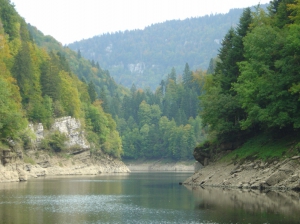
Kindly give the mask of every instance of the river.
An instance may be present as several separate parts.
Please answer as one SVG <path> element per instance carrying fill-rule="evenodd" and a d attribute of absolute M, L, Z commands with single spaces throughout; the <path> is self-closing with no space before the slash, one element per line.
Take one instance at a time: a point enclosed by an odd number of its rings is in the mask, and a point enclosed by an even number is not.
<path fill-rule="evenodd" d="M 291 192 L 286 193 L 231 190 L 212 188 L 203 189 L 186 187 L 178 184 L 186 179 L 192 173 L 138 173 L 91 176 L 62 177 L 34 179 L 19 183 L 0 183 L 0 223 L 55 223 L 86 224 L 109 223 L 203 223 L 254 223 L 299 223 L 300 217 L 300 202 L 299 193 Z"/>

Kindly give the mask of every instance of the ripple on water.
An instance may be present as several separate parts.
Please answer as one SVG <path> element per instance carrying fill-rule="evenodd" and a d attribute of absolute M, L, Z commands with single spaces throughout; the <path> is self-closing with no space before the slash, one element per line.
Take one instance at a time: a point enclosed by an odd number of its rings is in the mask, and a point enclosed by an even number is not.
<path fill-rule="evenodd" d="M 114 223 L 137 223 L 141 224 L 148 223 L 163 223 L 167 224 L 172 223 L 200 223 L 198 222 L 193 222 L 187 214 L 181 211 L 169 209 L 160 209 L 141 207 L 132 203 L 132 198 L 137 196 L 103 195 L 44 195 L 39 196 L 33 195 L 28 195 L 23 197 L 14 197 L 18 200 L 10 200 L 10 203 L 26 205 L 28 209 L 37 211 L 42 210 L 51 213 L 58 213 L 68 215 L 71 217 L 74 214 L 88 214 L 93 216 L 101 217 L 101 220 L 94 222 L 89 221 L 84 223 L 112 223 L 112 216 L 116 216 Z M 211 222 L 201 222 L 204 224 L 214 224 Z M 148 217 L 145 220 L 144 217 Z M 151 221 L 149 222 L 149 216 Z"/>

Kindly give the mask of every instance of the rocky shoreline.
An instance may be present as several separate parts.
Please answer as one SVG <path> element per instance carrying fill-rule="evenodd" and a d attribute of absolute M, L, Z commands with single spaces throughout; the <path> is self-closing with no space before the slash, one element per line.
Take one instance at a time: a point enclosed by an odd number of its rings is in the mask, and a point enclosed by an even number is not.
<path fill-rule="evenodd" d="M 18 146 L 18 143 L 11 141 L 9 150 L 6 148 L 0 149 L 0 156 L 1 160 L 0 167 L 0 182 L 12 182 L 25 181 L 30 178 L 34 178 L 48 176 L 71 175 L 97 175 L 103 173 L 127 173 L 131 171 L 128 168 L 123 162 L 108 155 L 99 150 L 94 151 L 93 156 L 91 153 L 91 146 L 85 137 L 84 130 L 79 120 L 69 116 L 55 119 L 55 120 L 50 129 L 45 131 L 42 123 L 29 125 L 27 132 L 32 134 L 34 136 L 30 141 L 31 146 L 25 149 Z M 50 135 L 56 132 L 58 132 L 66 137 L 64 144 L 66 150 L 60 153 L 56 153 L 52 150 L 46 150 L 41 147 L 42 141 Z"/>
<path fill-rule="evenodd" d="M 177 161 L 179 162 L 171 161 L 158 160 L 148 161 L 141 161 L 137 160 L 139 161 L 124 161 L 124 162 L 130 170 L 130 171 L 135 172 L 147 172 L 151 171 L 170 172 L 195 172 L 196 169 L 195 164 L 197 164 L 193 161 Z"/>
<path fill-rule="evenodd" d="M 205 186 L 227 188 L 254 189 L 270 189 L 293 190 L 300 191 L 300 156 L 293 156 L 295 157 L 285 159 L 281 161 L 264 162 L 259 160 L 255 161 L 245 161 L 235 164 L 232 163 L 218 162 L 211 163 L 196 172 L 189 178 L 183 182 L 184 185 L 197 186 Z"/>
<path fill-rule="evenodd" d="M 85 151 L 76 155 L 67 158 L 56 156 L 52 156 L 52 157 L 48 154 L 40 152 L 38 154 L 36 151 L 26 152 L 30 157 L 34 159 L 35 163 L 26 163 L 22 160 L 18 160 L 12 163 L 7 164 L 4 166 L 0 164 L 0 182 L 13 182 L 26 181 L 31 178 L 35 178 L 49 176 L 76 175 L 98 175 L 102 173 L 129 173 L 130 171 L 126 165 L 121 161 L 113 158 L 106 155 L 102 155 L 101 158 L 93 157 L 90 155 L 90 151 Z"/>

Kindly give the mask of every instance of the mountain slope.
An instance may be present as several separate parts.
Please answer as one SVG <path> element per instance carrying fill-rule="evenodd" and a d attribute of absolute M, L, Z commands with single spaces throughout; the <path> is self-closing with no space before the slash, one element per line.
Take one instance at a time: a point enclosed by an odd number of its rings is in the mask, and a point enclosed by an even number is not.
<path fill-rule="evenodd" d="M 71 116 L 81 121 L 83 125 L 82 130 L 86 137 L 91 144 L 93 152 L 104 152 L 120 158 L 122 151 L 121 139 L 116 129 L 116 124 L 112 117 L 104 108 L 105 102 L 98 99 L 96 91 L 96 83 L 86 83 L 86 81 L 99 81 L 102 95 L 107 92 L 115 94 L 119 87 L 108 74 L 98 66 L 82 58 L 75 52 L 61 47 L 53 38 L 45 37 L 38 31 L 41 47 L 54 43 L 56 48 L 50 49 L 39 47 L 35 41 L 36 37 L 34 32 L 30 32 L 25 21 L 16 11 L 10 0 L 0 0 L 0 125 L 0 153 L 4 150 L 12 151 L 15 158 L 19 152 L 36 148 L 32 140 L 34 135 L 28 128 L 28 122 L 33 124 L 42 123 L 46 129 L 50 129 L 54 119 Z M 65 134 L 54 133 L 48 135 L 40 144 L 40 149 L 68 153 L 74 149 L 65 146 Z M 42 43 L 45 38 L 47 43 Z M 82 147 L 76 145 L 77 149 Z"/>
<path fill-rule="evenodd" d="M 101 67 L 109 70 L 116 81 L 130 88 L 133 82 L 137 87 L 150 87 L 154 90 L 163 77 L 170 72 L 172 67 L 175 67 L 177 74 L 181 74 L 184 68 L 186 61 L 192 70 L 200 69 L 204 70 L 208 67 L 210 59 L 217 56 L 221 40 L 231 26 L 235 27 L 243 10 L 241 9 L 232 9 L 228 14 L 219 14 L 183 20 L 174 20 L 152 25 L 142 30 L 135 30 L 102 35 L 70 44 L 69 47 L 76 51 L 80 51 L 83 56 L 91 60 L 98 61 Z"/>

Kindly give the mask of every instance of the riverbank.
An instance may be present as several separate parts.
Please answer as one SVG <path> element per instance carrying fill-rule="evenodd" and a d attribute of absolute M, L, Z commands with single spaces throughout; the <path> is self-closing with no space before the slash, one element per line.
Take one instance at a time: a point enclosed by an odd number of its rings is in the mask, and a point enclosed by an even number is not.
<path fill-rule="evenodd" d="M 228 188 L 255 189 L 273 189 L 296 190 L 300 190 L 300 156 L 295 156 L 293 157 L 282 160 L 283 161 L 278 160 L 266 162 L 259 160 L 249 161 L 245 160 L 235 164 L 232 162 L 225 162 L 219 161 L 211 163 L 198 171 L 184 182 L 183 185 L 198 186 L 206 186 Z"/>
<path fill-rule="evenodd" d="M 0 182 L 14 182 L 25 181 L 31 178 L 34 178 L 46 176 L 77 175 L 98 175 L 102 173 L 129 173 L 130 171 L 126 165 L 121 161 L 113 158 L 107 155 L 101 155 L 101 157 L 91 156 L 89 151 L 84 151 L 75 155 L 69 156 L 64 155 L 64 156 L 55 155 L 51 156 L 49 154 L 38 151 L 28 151 L 25 156 L 23 160 L 18 159 L 15 161 L 5 165 L 6 166 L 0 165 Z"/>
<path fill-rule="evenodd" d="M 199 169 L 196 162 L 194 160 L 186 161 L 181 161 L 161 160 L 125 160 L 124 162 L 127 166 L 131 172 L 140 172 L 152 171 L 173 172 L 195 172 L 195 169 Z"/>

